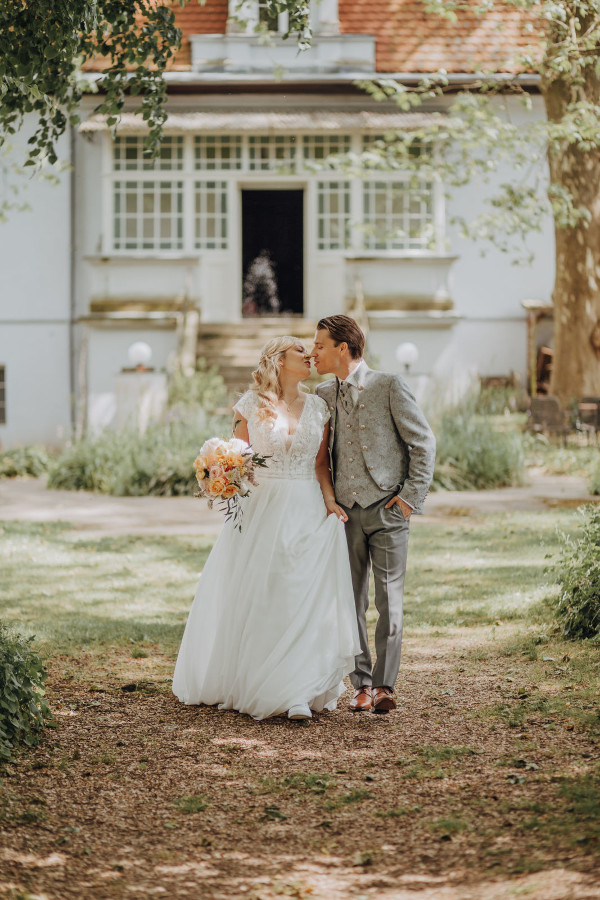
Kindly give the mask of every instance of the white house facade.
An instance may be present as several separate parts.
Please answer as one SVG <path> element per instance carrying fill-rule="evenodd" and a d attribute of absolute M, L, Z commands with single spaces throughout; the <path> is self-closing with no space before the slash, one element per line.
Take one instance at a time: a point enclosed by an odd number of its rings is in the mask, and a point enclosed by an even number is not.
<path fill-rule="evenodd" d="M 184 27 L 190 58 L 169 74 L 169 113 L 159 159 L 152 163 L 143 155 L 144 125 L 130 108 L 123 114 L 115 136 L 94 112 L 91 99 L 86 120 L 65 149 L 73 170 L 54 188 L 36 187 L 31 212 L 14 214 L 1 228 L 0 371 L 6 381 L 4 422 L 0 422 L 0 444 L 57 440 L 72 429 L 96 429 L 119 422 L 119 380 L 131 342 L 143 340 L 152 346 L 154 368 L 164 370 L 187 348 L 203 355 L 203 333 L 235 333 L 260 338 L 268 320 L 243 314 L 243 283 L 253 260 L 267 249 L 276 275 L 282 328 L 307 334 L 321 316 L 351 311 L 368 329 L 368 349 L 375 366 L 401 372 L 396 350 L 400 343 L 413 342 L 420 353 L 409 374 L 419 394 L 450 393 L 475 376 L 524 375 L 527 362 L 524 298 L 550 299 L 554 250 L 550 228 L 532 243 L 533 261 L 527 268 L 513 266 L 509 258 L 492 249 L 483 259 L 477 246 L 460 238 L 451 223 L 455 217 L 470 218 L 481 208 L 480 190 L 466 185 L 448 196 L 441 181 L 396 170 L 356 172 L 349 164 L 385 134 L 410 132 L 428 119 L 445 115 L 443 103 L 412 114 L 374 102 L 354 86 L 357 79 L 382 74 L 377 33 L 369 33 L 368 15 L 357 32 L 345 31 L 343 15 L 353 4 L 325 0 L 313 9 L 315 33 L 311 49 L 301 52 L 276 34 L 285 22 L 265 22 L 260 4 L 247 2 L 244 15 L 228 15 L 225 0 L 209 0 Z M 516 105 L 507 110 L 512 117 L 543 115 L 540 97 L 534 96 L 532 113 Z M 273 30 L 268 44 L 254 32 L 259 17 Z M 501 172 L 497 182 L 506 181 L 511 172 Z"/>

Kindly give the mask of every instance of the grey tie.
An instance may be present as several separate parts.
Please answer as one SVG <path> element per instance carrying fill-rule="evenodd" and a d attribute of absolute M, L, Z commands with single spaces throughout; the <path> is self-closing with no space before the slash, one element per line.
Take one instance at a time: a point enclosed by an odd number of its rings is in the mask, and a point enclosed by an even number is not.
<path fill-rule="evenodd" d="M 341 381 L 339 387 L 339 394 L 344 411 L 348 414 L 352 413 L 353 409 L 353 403 L 351 389 L 350 385 L 345 382 Z"/>

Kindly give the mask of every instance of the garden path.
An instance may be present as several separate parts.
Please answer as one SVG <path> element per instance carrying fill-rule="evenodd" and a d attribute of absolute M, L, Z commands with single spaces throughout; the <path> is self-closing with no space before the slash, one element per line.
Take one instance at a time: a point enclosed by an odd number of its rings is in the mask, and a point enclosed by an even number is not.
<path fill-rule="evenodd" d="M 64 521 L 71 523 L 91 538 L 107 534 L 174 535 L 195 534 L 216 535 L 222 525 L 222 513 L 217 509 L 209 510 L 205 502 L 199 502 L 191 497 L 116 497 L 88 492 L 46 490 L 42 479 L 21 478 L 0 481 L 0 520 L 35 522 Z M 547 508 L 576 506 L 585 502 L 600 502 L 600 498 L 589 495 L 585 479 L 580 477 L 548 475 L 531 468 L 528 472 L 528 482 L 525 486 L 481 491 L 443 491 L 430 494 L 426 503 L 426 516 L 415 518 L 416 522 L 425 521 L 431 516 L 459 516 L 517 510 L 537 511 Z"/>
<path fill-rule="evenodd" d="M 24 900 L 139 900 L 156 896 L 192 900 L 279 900 L 515 900 L 600 900 L 600 734 L 598 700 L 600 653 L 593 645 L 566 643 L 536 617 L 547 551 L 558 547 L 555 525 L 573 523 L 571 508 L 591 499 L 582 479 L 533 474 L 527 487 L 492 491 L 431 494 L 427 515 L 416 519 L 398 712 L 386 717 L 350 714 L 345 695 L 339 709 L 306 725 L 279 719 L 257 722 L 233 712 L 181 706 L 170 692 L 173 658 L 198 567 L 223 519 L 192 498 L 116 498 L 93 494 L 47 491 L 39 480 L 0 481 L 0 570 L 5 618 L 47 640 L 48 695 L 57 725 L 39 746 L 23 753 L 5 767 L 0 784 L 0 896 Z M 69 532 L 48 522 L 72 522 Z"/>

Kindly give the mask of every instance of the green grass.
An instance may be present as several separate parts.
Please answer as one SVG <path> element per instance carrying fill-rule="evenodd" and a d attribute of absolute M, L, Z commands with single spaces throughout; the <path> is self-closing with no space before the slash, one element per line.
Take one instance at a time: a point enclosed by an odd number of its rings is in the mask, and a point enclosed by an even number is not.
<path fill-rule="evenodd" d="M 437 629 L 439 634 L 456 627 L 492 625 L 500 619 L 503 623 L 535 620 L 537 613 L 548 618 L 542 604 L 548 594 L 551 578 L 545 571 L 548 565 L 547 554 L 555 555 L 561 542 L 556 532 L 557 521 L 566 530 L 579 527 L 574 511 L 560 510 L 552 514 L 519 512 L 467 517 L 458 525 L 442 522 L 415 523 L 412 528 L 405 588 L 405 621 L 407 629 Z M 373 623 L 377 614 L 371 605 L 371 616 Z"/>
<path fill-rule="evenodd" d="M 168 655 L 176 652 L 199 575 L 212 545 L 213 540 L 193 537 L 117 536 L 98 539 L 79 538 L 65 523 L 39 524 L 4 522 L 0 544 L 0 616 L 23 632 L 36 635 L 36 646 L 47 655 L 120 645 L 134 658 L 140 659 L 156 645 Z M 522 623 L 549 617 L 542 604 L 548 592 L 547 555 L 558 549 L 557 521 L 563 530 L 577 527 L 577 517 L 570 509 L 539 514 L 515 513 L 476 517 L 460 523 L 460 527 L 443 521 L 414 524 L 412 529 L 405 597 L 406 630 L 427 630 L 440 635 L 462 626 L 493 625 L 495 621 Z"/>
<path fill-rule="evenodd" d="M 210 805 L 203 795 L 192 795 L 190 796 L 185 796 L 175 799 L 174 804 L 179 811 L 189 814 L 202 812 Z"/>
<path fill-rule="evenodd" d="M 0 546 L 0 615 L 4 621 L 14 623 L 23 633 L 36 634 L 36 646 L 46 655 L 117 645 L 126 647 L 134 658 L 141 658 L 148 648 L 139 648 L 140 642 L 158 644 L 163 652 L 174 653 L 179 643 L 197 580 L 212 545 L 210 540 L 175 537 L 166 538 L 119 536 L 95 540 L 77 539 L 65 524 L 32 524 L 3 522 Z"/>

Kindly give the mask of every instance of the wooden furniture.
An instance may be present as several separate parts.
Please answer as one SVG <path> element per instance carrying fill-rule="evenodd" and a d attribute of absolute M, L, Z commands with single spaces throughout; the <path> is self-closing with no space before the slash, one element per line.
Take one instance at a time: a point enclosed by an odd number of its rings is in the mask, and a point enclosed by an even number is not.
<path fill-rule="evenodd" d="M 582 397 L 579 402 L 577 410 L 578 428 L 587 434 L 588 439 L 593 436 L 596 441 L 597 436 L 600 431 L 600 397 Z"/>
<path fill-rule="evenodd" d="M 551 435 L 555 434 L 562 435 L 565 446 L 570 428 L 568 415 L 561 407 L 558 398 L 552 395 L 532 397 L 527 426 L 527 430 Z"/>

